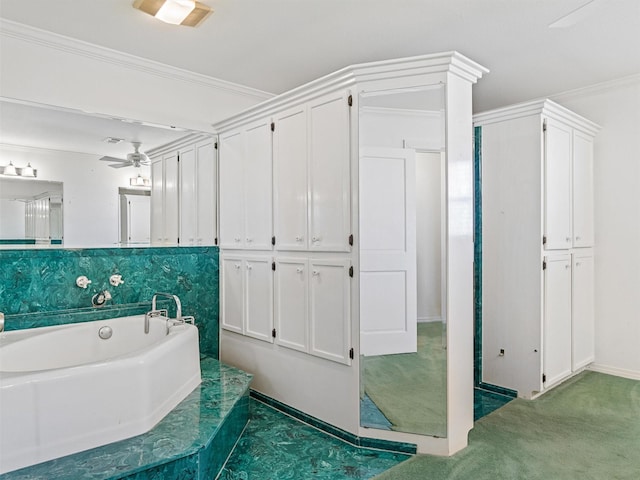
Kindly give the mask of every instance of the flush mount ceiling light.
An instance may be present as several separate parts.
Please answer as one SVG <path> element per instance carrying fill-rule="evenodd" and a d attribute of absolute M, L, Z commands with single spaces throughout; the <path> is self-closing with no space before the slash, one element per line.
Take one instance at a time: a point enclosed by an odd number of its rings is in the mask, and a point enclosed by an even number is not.
<path fill-rule="evenodd" d="M 197 1 L 191 0 L 134 0 L 133 7 L 153 16 L 166 23 L 195 27 L 205 19 L 213 11 L 209 7 Z"/>

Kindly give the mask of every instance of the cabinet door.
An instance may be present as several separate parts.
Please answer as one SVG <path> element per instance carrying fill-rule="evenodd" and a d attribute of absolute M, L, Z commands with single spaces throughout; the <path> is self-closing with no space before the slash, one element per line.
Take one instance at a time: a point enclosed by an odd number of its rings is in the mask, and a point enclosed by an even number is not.
<path fill-rule="evenodd" d="M 308 353 L 308 263 L 305 259 L 287 258 L 280 258 L 276 262 L 275 283 L 276 343 L 286 347 Z"/>
<path fill-rule="evenodd" d="M 593 212 L 594 205 L 593 176 L 593 138 L 578 131 L 574 131 L 573 140 L 573 243 L 574 247 L 589 247 L 594 245 Z"/>
<path fill-rule="evenodd" d="M 572 272 L 573 276 L 572 289 L 572 370 L 575 371 L 594 361 L 595 353 L 594 290 L 594 261 L 592 251 L 574 253 Z"/>
<path fill-rule="evenodd" d="M 246 294 L 244 334 L 268 342 L 273 342 L 272 332 L 273 326 L 273 282 L 272 261 L 270 257 L 253 257 L 245 259 L 244 265 L 245 271 L 245 290 Z"/>
<path fill-rule="evenodd" d="M 180 150 L 180 217 L 180 233 L 181 245 L 195 245 L 197 234 L 197 201 L 196 168 L 197 164 L 195 147 L 191 145 Z"/>
<path fill-rule="evenodd" d="M 545 234 L 547 238 L 546 249 L 550 250 L 557 249 L 565 249 L 571 247 L 572 243 L 571 220 L 571 169 L 572 147 L 572 129 L 564 124 L 548 119 L 545 140 L 545 203 L 544 207 L 545 221 Z"/>
<path fill-rule="evenodd" d="M 164 228 L 163 205 L 163 163 L 161 158 L 151 163 L 151 243 L 155 245 L 162 244 L 163 242 Z"/>
<path fill-rule="evenodd" d="M 554 255 L 546 257 L 546 267 L 544 277 L 544 296 L 543 345 L 543 372 L 546 376 L 546 382 L 544 387 L 549 387 L 571 374 L 571 344 L 572 340 L 571 323 L 571 262 L 570 255 Z"/>
<path fill-rule="evenodd" d="M 311 259 L 308 264 L 311 271 L 310 286 L 310 353 L 317 356 L 341 363 L 350 365 L 349 351 L 350 345 L 350 291 L 349 262 L 345 260 L 327 260 Z"/>
<path fill-rule="evenodd" d="M 179 171 L 178 152 L 167 155 L 163 157 L 164 169 L 164 199 L 163 204 L 164 230 L 163 243 L 170 245 L 174 245 L 179 243 Z"/>
<path fill-rule="evenodd" d="M 302 106 L 279 115 L 275 120 L 275 129 L 273 139 L 274 187 L 274 231 L 276 238 L 276 250 L 306 250 L 308 244 L 307 236 L 308 198 L 307 157 L 308 153 L 307 130 L 307 115 L 305 107 Z"/>
<path fill-rule="evenodd" d="M 244 170 L 245 218 L 245 247 L 249 249 L 270 250 L 272 233 L 272 154 L 270 122 L 265 121 L 251 126 L 245 131 L 246 139 L 246 148 Z"/>
<path fill-rule="evenodd" d="M 309 104 L 309 186 L 311 202 L 310 209 L 310 239 L 309 250 L 350 252 L 348 238 L 350 234 L 350 183 L 349 106 L 345 92 L 319 98 Z"/>
<path fill-rule="evenodd" d="M 197 198 L 197 245 L 215 245 L 217 219 L 216 196 L 217 180 L 216 157 L 213 138 L 196 144 L 197 170 L 196 180 Z"/>
<path fill-rule="evenodd" d="M 243 180 L 244 144 L 242 132 L 238 131 L 220 137 L 220 155 L 219 159 L 220 189 L 219 199 L 220 203 L 220 248 L 242 248 L 244 244 L 244 203 Z"/>
<path fill-rule="evenodd" d="M 239 333 L 243 333 L 244 302 L 244 281 L 243 262 L 240 257 L 223 256 L 220 261 L 221 281 L 221 324 L 222 328 Z"/>

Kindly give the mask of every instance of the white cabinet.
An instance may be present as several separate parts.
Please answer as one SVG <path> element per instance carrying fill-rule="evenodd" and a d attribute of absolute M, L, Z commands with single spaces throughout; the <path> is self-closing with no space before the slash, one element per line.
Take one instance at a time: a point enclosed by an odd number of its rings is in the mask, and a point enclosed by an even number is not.
<path fill-rule="evenodd" d="M 152 182 L 151 193 L 151 243 L 159 245 L 178 245 L 179 231 L 179 165 L 177 152 L 171 152 L 153 160 L 151 167 Z"/>
<path fill-rule="evenodd" d="M 282 251 L 291 250 L 341 252 L 350 252 L 350 194 L 349 107 L 348 92 L 342 91 L 318 98 L 280 113 L 274 117 L 274 141 L 273 152 L 274 174 L 274 230 L 276 238 L 276 249 Z"/>
<path fill-rule="evenodd" d="M 474 115 L 474 124 L 480 128 L 482 175 L 482 381 L 518 391 L 519 397 L 530 398 L 558 383 L 593 361 L 593 252 L 593 164 L 593 139 L 598 130 L 597 125 L 549 100 L 526 103 Z"/>
<path fill-rule="evenodd" d="M 221 326 L 225 329 L 268 342 L 272 342 L 273 316 L 273 282 L 272 261 L 271 257 L 263 256 L 247 256 L 223 255 L 220 260 L 221 280 Z"/>
<path fill-rule="evenodd" d="M 220 248 L 236 249 L 267 250 L 272 249 L 272 171 L 271 148 L 271 127 L 269 121 L 264 120 L 221 135 L 220 140 Z"/>
<path fill-rule="evenodd" d="M 215 148 L 213 138 L 179 148 L 180 180 L 180 245 L 214 245 L 216 234 L 216 172 L 216 159 Z"/>
<path fill-rule="evenodd" d="M 351 365 L 350 351 L 351 347 L 350 324 L 350 263 L 347 259 L 324 258 L 299 258 L 281 257 L 276 259 L 275 292 L 276 343 L 282 346 L 344 364 Z"/>
<path fill-rule="evenodd" d="M 151 190 L 151 240 L 153 244 L 184 245 L 215 245 L 217 218 L 216 197 L 217 173 L 215 143 L 213 138 L 204 138 L 200 136 L 186 138 L 148 152 L 152 159 L 151 170 L 152 181 Z"/>

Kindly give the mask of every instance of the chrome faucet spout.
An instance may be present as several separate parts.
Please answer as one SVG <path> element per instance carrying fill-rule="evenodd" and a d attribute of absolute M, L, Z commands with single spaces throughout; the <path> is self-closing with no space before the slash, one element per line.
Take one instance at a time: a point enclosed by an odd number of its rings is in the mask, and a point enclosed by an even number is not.
<path fill-rule="evenodd" d="M 4 313 L 0 312 L 0 332 L 2 332 L 4 331 L 5 323 L 5 318 Z"/>
<path fill-rule="evenodd" d="M 176 318 L 181 320 L 182 316 L 182 312 L 181 303 L 178 297 L 174 295 L 167 293 L 159 292 L 154 294 L 152 298 L 152 311 L 156 311 L 156 303 L 157 297 L 163 297 L 173 299 L 175 303 L 176 307 Z"/>

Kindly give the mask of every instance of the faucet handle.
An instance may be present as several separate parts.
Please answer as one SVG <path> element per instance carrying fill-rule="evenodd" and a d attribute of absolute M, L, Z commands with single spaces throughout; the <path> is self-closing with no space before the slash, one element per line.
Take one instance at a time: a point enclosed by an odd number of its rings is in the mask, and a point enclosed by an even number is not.
<path fill-rule="evenodd" d="M 92 283 L 87 277 L 83 275 L 84 276 L 78 276 L 76 279 L 76 285 L 81 288 L 86 289 L 88 285 Z"/>
<path fill-rule="evenodd" d="M 122 275 L 118 274 L 113 274 L 115 275 L 111 275 L 109 281 L 112 286 L 116 287 L 124 283 L 124 280 L 122 280 Z"/>

